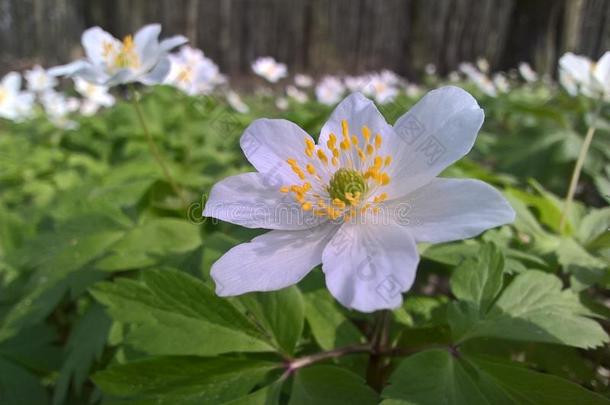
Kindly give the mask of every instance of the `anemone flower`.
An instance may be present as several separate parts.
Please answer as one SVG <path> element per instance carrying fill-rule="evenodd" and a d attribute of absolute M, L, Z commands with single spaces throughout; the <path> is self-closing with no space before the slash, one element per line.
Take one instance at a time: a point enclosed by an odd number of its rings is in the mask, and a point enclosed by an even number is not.
<path fill-rule="evenodd" d="M 246 129 L 240 141 L 242 149 L 256 171 L 226 178 L 213 187 L 203 215 L 251 228 L 265 228 L 271 231 L 233 248 L 212 265 L 211 273 L 219 296 L 232 296 L 254 291 L 277 290 L 297 283 L 315 267 L 321 264 L 329 291 L 344 306 L 365 312 L 401 306 L 403 292 L 408 291 L 414 282 L 419 259 L 416 242 L 438 243 L 473 237 L 490 228 L 512 222 L 516 214 L 497 189 L 477 180 L 441 178 L 437 177 L 446 167 L 464 156 L 472 147 L 484 118 L 483 111 L 469 93 L 457 87 L 443 87 L 429 93 L 392 126 L 388 124 L 372 102 L 360 93 L 354 93 L 341 102 L 321 130 L 318 142 L 296 125 L 286 120 L 258 119 Z"/>

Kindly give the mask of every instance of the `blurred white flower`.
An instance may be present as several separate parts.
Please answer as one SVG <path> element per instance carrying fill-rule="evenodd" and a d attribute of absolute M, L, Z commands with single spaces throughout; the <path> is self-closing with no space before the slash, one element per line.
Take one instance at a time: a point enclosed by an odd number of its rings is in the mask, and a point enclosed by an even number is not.
<path fill-rule="evenodd" d="M 385 83 L 390 86 L 395 86 L 399 85 L 402 81 L 402 79 L 395 73 L 394 72 L 387 69 L 383 69 L 379 74 L 379 78 Z"/>
<path fill-rule="evenodd" d="M 491 97 L 497 97 L 497 92 L 493 82 L 489 79 L 487 75 L 479 71 L 475 66 L 470 63 L 461 63 L 459 66 L 460 71 L 465 74 L 468 79 L 475 84 L 477 88 L 487 95 Z"/>
<path fill-rule="evenodd" d="M 315 89 L 316 99 L 321 103 L 327 105 L 334 105 L 340 101 L 345 91 L 345 88 L 340 79 L 334 76 L 326 76 L 318 83 Z"/>
<path fill-rule="evenodd" d="M 74 77 L 75 89 L 83 98 L 80 108 L 81 113 L 86 116 L 90 116 L 94 114 L 102 107 L 109 107 L 115 104 L 115 99 L 109 92 L 109 88 L 105 86 L 93 84 L 79 77 Z"/>
<path fill-rule="evenodd" d="M 595 63 L 585 56 L 579 56 L 569 52 L 563 55 L 559 60 L 560 72 L 560 79 L 562 84 L 570 94 L 576 95 L 577 90 L 586 96 L 593 98 L 602 98 L 607 101 L 610 101 L 610 51 L 606 51 L 599 61 Z"/>
<path fill-rule="evenodd" d="M 458 72 L 454 71 L 453 71 L 448 74 L 448 80 L 453 83 L 460 81 L 460 76 Z"/>
<path fill-rule="evenodd" d="M 431 76 L 435 75 L 437 70 L 435 65 L 431 63 L 427 63 L 429 64 L 426 64 L 424 69 L 426 74 L 426 75 Z"/>
<path fill-rule="evenodd" d="M 33 92 L 40 93 L 44 92 L 48 90 L 52 89 L 57 86 L 58 82 L 55 76 L 50 75 L 47 71 L 39 65 L 35 65 L 32 69 L 28 70 L 23 74 L 26 80 L 28 90 Z"/>
<path fill-rule="evenodd" d="M 298 87 L 307 88 L 312 86 L 314 82 L 312 77 L 308 75 L 302 74 L 296 74 L 294 78 L 294 82 Z"/>
<path fill-rule="evenodd" d="M 302 104 L 308 101 L 308 97 L 306 93 L 300 90 L 297 87 L 290 85 L 286 87 L 286 92 L 289 97 Z"/>
<path fill-rule="evenodd" d="M 499 191 L 480 180 L 439 178 L 440 173 L 469 152 L 484 119 L 483 111 L 471 95 L 456 87 L 445 87 L 430 92 L 391 127 L 372 102 L 359 93 L 352 94 L 340 103 L 322 129 L 316 144 L 311 136 L 289 120 L 257 119 L 245 131 L 240 140 L 241 147 L 256 171 L 226 178 L 212 187 L 203 215 L 250 228 L 263 228 L 271 231 L 231 249 L 212 265 L 211 274 L 219 296 L 234 296 L 249 292 L 278 290 L 297 283 L 315 267 L 321 264 L 327 287 L 332 295 L 345 307 L 364 312 L 397 308 L 402 304 L 402 293 L 410 290 L 415 280 L 419 259 L 417 242 L 441 243 L 474 237 L 487 229 L 515 221 L 515 212 Z M 428 145 L 424 154 L 410 144 L 414 122 L 422 129 L 414 141 L 421 145 L 436 144 L 436 155 Z M 269 173 L 273 173 L 274 181 L 269 181 Z"/>
<path fill-rule="evenodd" d="M 492 81 L 496 89 L 501 93 L 506 93 L 510 90 L 510 86 L 508 81 L 506 77 L 503 73 L 499 72 L 493 75 Z"/>
<path fill-rule="evenodd" d="M 533 70 L 529 64 L 525 62 L 521 62 L 518 66 L 518 70 L 520 74 L 525 81 L 529 83 L 532 83 L 538 80 L 538 76 L 536 72 Z"/>
<path fill-rule="evenodd" d="M 170 72 L 164 82 L 178 88 L 190 95 L 203 94 L 208 94 L 212 92 L 215 87 L 225 82 L 225 78 L 220 72 L 218 67 L 211 59 L 207 58 L 201 50 L 193 48 L 187 45 L 182 47 L 177 53 L 169 55 L 171 66 Z"/>
<path fill-rule="evenodd" d="M 42 94 L 40 100 L 49 120 L 55 125 L 60 128 L 67 129 L 75 129 L 79 126 L 74 120 L 69 119 L 69 115 L 74 112 L 79 110 L 80 106 L 80 101 L 74 97 L 68 97 L 62 93 L 50 90 Z"/>
<path fill-rule="evenodd" d="M 187 42 L 185 36 L 174 36 L 159 42 L 161 28 L 160 24 L 151 24 L 143 27 L 133 36 L 129 35 L 120 41 L 99 27 L 93 27 L 86 30 L 82 35 L 81 42 L 86 54 L 86 59 L 79 60 L 66 65 L 60 66 L 50 69 L 49 73 L 58 76 L 64 75 L 73 77 L 77 76 L 93 83 L 109 86 L 133 82 L 138 82 L 149 85 L 162 83 L 170 69 L 170 62 L 168 56 L 170 50 Z"/>
<path fill-rule="evenodd" d="M 480 71 L 484 73 L 488 73 L 490 68 L 490 67 L 489 63 L 486 58 L 482 57 L 478 57 L 476 62 L 477 66 Z"/>
<path fill-rule="evenodd" d="M 280 110 L 284 110 L 288 109 L 289 105 L 288 99 L 284 97 L 278 97 L 275 102 L 276 107 Z"/>
<path fill-rule="evenodd" d="M 365 88 L 369 83 L 370 77 L 367 75 L 362 75 L 358 76 L 346 76 L 344 79 L 345 87 L 351 92 L 363 92 Z"/>
<path fill-rule="evenodd" d="M 21 91 L 21 75 L 16 72 L 10 72 L 1 79 L 0 84 L 0 117 L 3 118 L 15 121 L 20 121 L 32 115 L 34 103 L 34 95 L 33 93 Z"/>
<path fill-rule="evenodd" d="M 237 93 L 231 90 L 230 90 L 226 93 L 226 97 L 227 101 L 232 108 L 237 111 L 241 113 L 246 113 L 250 110 L 247 104 L 245 104 Z"/>
<path fill-rule="evenodd" d="M 420 96 L 422 92 L 422 90 L 418 85 L 411 83 L 406 86 L 405 91 L 406 95 L 411 98 L 416 98 Z"/>
<path fill-rule="evenodd" d="M 282 63 L 278 63 L 273 57 L 259 57 L 252 65 L 253 72 L 268 81 L 272 83 L 276 83 L 281 79 L 286 77 L 288 74 L 286 65 Z"/>
<path fill-rule="evenodd" d="M 367 84 L 364 89 L 364 93 L 368 96 L 372 97 L 380 104 L 385 104 L 393 101 L 399 92 L 397 88 L 393 85 L 398 82 L 392 79 L 389 82 L 387 81 L 388 77 L 383 77 L 377 74 L 372 74 Z"/>

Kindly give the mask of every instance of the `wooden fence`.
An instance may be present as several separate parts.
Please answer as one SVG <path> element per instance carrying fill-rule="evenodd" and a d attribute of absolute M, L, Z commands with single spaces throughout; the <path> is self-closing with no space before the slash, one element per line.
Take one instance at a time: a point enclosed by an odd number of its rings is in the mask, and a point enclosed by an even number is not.
<path fill-rule="evenodd" d="M 0 73 L 39 62 L 47 66 L 68 61 L 78 56 L 80 35 L 87 26 L 99 25 L 120 37 L 149 22 L 162 22 L 165 35 L 180 33 L 187 35 L 192 43 L 218 62 L 224 72 L 235 74 L 248 71 L 250 62 L 258 56 L 271 55 L 289 64 L 291 70 L 318 73 L 330 71 L 359 72 L 370 69 L 389 68 L 409 77 L 419 73 L 427 63 L 434 63 L 442 73 L 455 68 L 459 62 L 486 56 L 494 69 L 507 69 L 522 61 L 529 61 L 540 71 L 553 72 L 558 56 L 569 50 L 595 57 L 610 48 L 610 0 L 0 0 Z"/>

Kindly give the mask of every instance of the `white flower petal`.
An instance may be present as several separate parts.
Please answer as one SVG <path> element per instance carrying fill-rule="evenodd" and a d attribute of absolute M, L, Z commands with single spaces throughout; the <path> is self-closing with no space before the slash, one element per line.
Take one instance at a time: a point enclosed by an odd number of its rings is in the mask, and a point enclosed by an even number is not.
<path fill-rule="evenodd" d="M 232 296 L 254 291 L 268 291 L 281 289 L 297 283 L 314 267 L 320 264 L 323 250 L 336 229 L 336 225 L 327 224 L 307 230 L 293 231 L 283 231 L 275 230 L 257 237 L 248 243 L 241 244 L 231 249 L 212 266 L 211 275 L 216 284 L 216 293 L 221 296 Z"/>
<path fill-rule="evenodd" d="M 166 52 L 168 52 L 174 48 L 184 44 L 188 42 L 188 38 L 184 36 L 180 35 L 176 35 L 165 39 L 160 42 L 160 47 L 161 51 Z"/>
<path fill-rule="evenodd" d="M 164 56 L 154 67 L 149 73 L 141 77 L 137 80 L 146 85 L 152 85 L 159 84 L 163 82 L 167 76 L 171 68 L 171 63 L 168 57 Z"/>
<path fill-rule="evenodd" d="M 417 242 L 425 242 L 438 243 L 464 239 L 476 236 L 488 229 L 513 222 L 515 218 L 515 212 L 499 191 L 482 181 L 470 179 L 456 179 L 436 178 L 431 182 L 410 194 L 401 200 L 389 202 L 383 209 L 395 214 L 396 220 L 409 230 Z"/>
<path fill-rule="evenodd" d="M 281 119 L 258 119 L 251 123 L 240 139 L 240 145 L 246 157 L 258 172 L 268 177 L 268 182 L 275 185 L 279 188 L 284 185 L 301 184 L 302 182 L 285 161 L 290 158 L 295 159 L 303 170 L 309 161 L 304 153 L 305 147 L 305 139 L 313 139 L 297 125 L 289 121 Z"/>
<path fill-rule="evenodd" d="M 610 96 L 610 51 L 606 51 L 596 64 L 594 71 L 594 76 L 601 86 L 606 94 Z"/>
<path fill-rule="evenodd" d="M 2 86 L 10 93 L 16 93 L 20 91 L 21 87 L 21 75 L 16 72 L 9 72 L 3 77 L 2 82 Z"/>
<path fill-rule="evenodd" d="M 321 131 L 318 143 L 321 147 L 327 150 L 327 143 L 330 133 L 334 133 L 340 143 L 342 136 L 342 120 L 347 120 L 349 125 L 350 135 L 357 135 L 360 146 L 364 145 L 364 138 L 362 132 L 363 126 L 367 126 L 372 133 L 373 138 L 378 133 L 382 135 L 383 139 L 386 144 L 382 144 L 382 149 L 381 153 L 388 151 L 389 141 L 395 137 L 393 129 L 386 121 L 372 101 L 360 93 L 355 92 L 344 99 L 334 110 L 330 118 L 323 127 Z"/>
<path fill-rule="evenodd" d="M 591 62 L 588 58 L 581 56 L 568 52 L 561 57 L 559 61 L 560 68 L 565 70 L 581 84 L 585 85 L 589 85 L 590 81 L 591 66 Z"/>
<path fill-rule="evenodd" d="M 287 230 L 300 230 L 314 227 L 320 224 L 320 218 L 307 211 L 302 210 L 299 204 L 289 195 L 281 193 L 276 185 L 268 183 L 267 178 L 259 173 L 246 173 L 229 177 L 215 184 L 211 191 L 204 210 L 203 215 L 250 228 L 257 228 Z"/>
<path fill-rule="evenodd" d="M 424 185 L 451 164 L 468 153 L 473 145 L 484 118 L 484 113 L 475 100 L 469 93 L 458 87 L 447 86 L 429 92 L 408 112 L 398 119 L 394 127 L 397 136 L 391 146 L 394 160 L 389 169 L 391 179 L 391 197 L 401 196 Z"/>
<path fill-rule="evenodd" d="M 327 287 L 333 296 L 346 307 L 365 312 L 399 307 L 402 302 L 402 292 L 409 290 L 414 282 L 419 258 L 415 243 L 407 228 L 394 223 L 375 223 L 345 223 L 334 236 L 325 249 L 322 258 Z"/>
<path fill-rule="evenodd" d="M 106 63 L 104 55 L 104 44 L 110 44 L 117 50 L 120 46 L 120 41 L 101 28 L 97 26 L 86 30 L 82 35 L 81 41 L 87 57 L 93 64 L 101 65 Z"/>
<path fill-rule="evenodd" d="M 161 52 L 158 39 L 161 32 L 161 24 L 149 24 L 138 30 L 134 36 L 134 42 L 136 51 L 140 59 L 141 70 L 147 71 L 157 64 L 159 56 Z"/>

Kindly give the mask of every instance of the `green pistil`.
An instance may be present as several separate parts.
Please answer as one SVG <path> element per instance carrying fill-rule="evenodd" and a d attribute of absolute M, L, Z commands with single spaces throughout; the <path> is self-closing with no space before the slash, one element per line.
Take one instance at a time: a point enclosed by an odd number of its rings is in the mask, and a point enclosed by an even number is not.
<path fill-rule="evenodd" d="M 341 168 L 335 172 L 331 179 L 327 190 L 332 200 L 336 198 L 342 201 L 348 205 L 351 204 L 349 200 L 346 196 L 346 193 L 350 193 L 355 196 L 357 193 L 364 194 L 367 190 L 367 184 L 362 174 L 352 169 Z"/>

